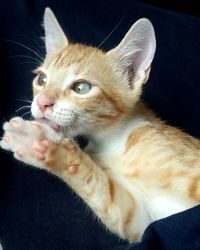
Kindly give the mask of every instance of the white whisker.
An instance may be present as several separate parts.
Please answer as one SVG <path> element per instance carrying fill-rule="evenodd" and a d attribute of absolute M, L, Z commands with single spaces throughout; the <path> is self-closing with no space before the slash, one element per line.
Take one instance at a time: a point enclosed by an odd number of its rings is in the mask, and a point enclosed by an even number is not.
<path fill-rule="evenodd" d="M 34 61 L 27 61 L 23 62 L 16 65 L 19 66 L 26 64 L 35 64 L 37 68 L 38 65 L 40 65 L 36 62 Z"/>
<path fill-rule="evenodd" d="M 32 32 L 32 36 L 28 35 L 23 35 L 31 39 L 35 44 L 36 45 L 42 50 L 42 54 L 43 52 L 45 57 L 46 53 L 44 44 L 41 39 L 37 39 L 39 38 Z M 36 38 L 36 39 L 32 37 L 35 36 Z"/>
<path fill-rule="evenodd" d="M 27 111 L 29 112 L 24 112 L 26 113 L 22 114 L 22 118 L 23 118 L 29 114 L 31 115 L 31 111 Z"/>
<path fill-rule="evenodd" d="M 25 105 L 27 106 L 23 106 L 19 108 L 16 110 L 15 111 L 16 113 L 25 109 L 31 108 L 31 106 L 29 105 Z"/>
<path fill-rule="evenodd" d="M 40 64 L 43 62 L 33 57 L 25 55 L 14 55 L 16 56 L 12 56 L 8 57 L 8 59 L 19 58 L 27 58 L 32 60 L 32 61 L 37 63 Z"/>
<path fill-rule="evenodd" d="M 21 102 L 30 103 L 31 105 L 32 101 L 31 100 L 25 99 L 14 98 L 14 100 L 21 101 Z"/>
<path fill-rule="evenodd" d="M 43 61 L 45 59 L 43 57 L 38 54 L 40 53 L 38 53 L 31 48 L 19 42 L 13 40 L 7 39 L 1 39 L 4 41 L 10 42 L 22 47 L 26 49 L 34 54 Z"/>
<path fill-rule="evenodd" d="M 124 17 L 121 18 L 121 19 L 117 24 L 112 30 L 105 38 L 97 47 L 97 49 L 101 47 L 108 39 L 114 32 L 119 26 L 122 22 L 124 19 Z"/>

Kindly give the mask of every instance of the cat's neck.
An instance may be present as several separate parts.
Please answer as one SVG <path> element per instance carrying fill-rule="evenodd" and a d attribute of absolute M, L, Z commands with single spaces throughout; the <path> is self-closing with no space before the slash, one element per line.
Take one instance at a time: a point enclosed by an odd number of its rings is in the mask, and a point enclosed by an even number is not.
<path fill-rule="evenodd" d="M 122 121 L 111 128 L 103 131 L 97 134 L 88 134 L 87 136 L 90 141 L 94 146 L 96 148 L 105 148 L 109 144 L 114 144 L 118 146 L 127 140 L 128 136 L 137 129 L 154 123 L 158 122 L 159 119 L 155 116 L 153 112 L 146 108 L 144 104 L 140 103 L 139 103 L 137 104 L 136 104 L 134 109 L 132 113 L 128 115 Z M 115 142 L 119 141 L 119 143 Z"/>

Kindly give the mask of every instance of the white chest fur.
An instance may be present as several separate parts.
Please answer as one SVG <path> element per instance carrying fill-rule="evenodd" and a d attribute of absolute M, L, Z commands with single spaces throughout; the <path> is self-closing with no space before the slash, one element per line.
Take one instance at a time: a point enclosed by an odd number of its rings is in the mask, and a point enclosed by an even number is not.
<path fill-rule="evenodd" d="M 114 158 L 118 157 L 120 158 L 123 154 L 125 150 L 126 146 L 126 144 L 131 133 L 132 133 L 139 128 L 149 125 L 151 123 L 144 117 L 137 117 L 130 122 L 128 123 L 124 126 L 120 128 L 118 128 L 110 132 L 110 135 L 108 135 L 104 137 L 101 137 L 104 139 L 97 140 L 97 142 L 94 146 L 94 152 L 99 155 L 100 158 L 105 162 L 106 162 L 109 167 L 112 168 L 113 157 Z"/>

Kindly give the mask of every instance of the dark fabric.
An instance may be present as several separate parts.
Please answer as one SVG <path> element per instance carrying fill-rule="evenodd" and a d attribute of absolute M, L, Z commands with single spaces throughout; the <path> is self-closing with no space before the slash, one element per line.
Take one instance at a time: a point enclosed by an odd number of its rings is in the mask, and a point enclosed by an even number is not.
<path fill-rule="evenodd" d="M 200 118 L 199 114 L 200 106 L 200 34 L 199 30 L 200 24 L 200 19 L 147 6 L 131 0 L 122 1 L 71 1 L 7 0 L 2 0 L 0 11 L 0 52 L 1 58 L 0 63 L 1 75 L 0 98 L 0 116 L 2 122 L 15 115 L 23 115 L 26 111 L 15 112 L 20 106 L 25 105 L 20 99 L 31 99 L 31 80 L 33 76 L 31 72 L 44 55 L 43 46 L 39 37 L 43 36 L 41 25 L 44 8 L 50 5 L 71 41 L 87 43 L 97 47 L 121 20 L 121 24 L 101 47 L 106 50 L 116 45 L 127 31 L 134 21 L 141 17 L 148 17 L 152 22 L 155 28 L 157 40 L 157 50 L 149 82 L 144 88 L 143 99 L 156 113 L 169 123 L 181 128 L 195 136 L 200 137 Z M 156 222 L 149 226 L 144 235 L 142 243 L 130 245 L 108 232 L 79 198 L 63 183 L 55 177 L 43 171 L 28 167 L 17 162 L 7 153 L 0 150 L 0 239 L 5 250 L 44 250 L 85 249 L 89 250 L 98 249 L 142 249 L 193 250 L 200 249 L 200 206 L 179 214 Z M 18 41 L 24 45 L 19 46 Z M 25 114 L 25 119 L 30 116 Z M 29 46 L 28 50 L 23 46 Z"/>

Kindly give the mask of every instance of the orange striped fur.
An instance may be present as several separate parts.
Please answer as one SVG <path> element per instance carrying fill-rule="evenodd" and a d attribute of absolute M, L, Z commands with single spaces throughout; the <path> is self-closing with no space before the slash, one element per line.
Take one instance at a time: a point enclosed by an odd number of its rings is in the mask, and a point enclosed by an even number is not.
<path fill-rule="evenodd" d="M 127 83 L 127 78 L 117 72 L 115 64 L 107 53 L 88 46 L 76 44 L 69 44 L 58 51 L 51 57 L 46 59 L 42 67 L 49 74 L 51 83 L 41 90 L 50 98 L 57 95 L 57 99 L 65 99 L 73 106 L 87 113 L 88 124 L 92 119 L 90 133 L 86 132 L 93 140 L 92 134 L 101 136 L 107 140 L 112 140 L 112 131 L 121 130 L 126 129 L 126 124 L 139 117 L 147 121 L 146 125 L 138 123 L 138 128 L 130 131 L 124 143 L 124 149 L 121 153 L 111 151 L 108 146 L 107 150 L 112 152 L 104 158 L 104 150 L 100 147 L 106 147 L 103 138 L 101 143 L 94 142 L 92 153 L 88 150 L 89 156 L 82 152 L 81 161 L 75 158 L 72 164 L 80 164 L 80 168 L 74 176 L 76 184 L 70 184 L 84 200 L 88 203 L 107 226 L 122 237 L 132 240 L 140 240 L 144 228 L 143 224 L 138 228 L 134 226 L 135 217 L 141 215 L 136 211 L 137 203 L 134 191 L 142 192 L 141 199 L 144 203 L 157 193 L 172 196 L 172 202 L 175 197 L 180 197 L 182 203 L 186 203 L 185 208 L 193 206 L 200 202 L 200 142 L 181 131 L 165 124 L 156 117 L 138 101 L 139 95 L 132 90 Z M 87 97 L 73 96 L 68 89 L 60 92 L 59 83 L 72 71 L 82 79 L 95 84 L 98 88 L 96 94 Z M 64 170 L 58 172 L 59 166 L 67 168 L 68 164 L 64 161 L 66 152 L 59 144 L 56 151 L 51 151 L 46 163 L 49 168 L 63 179 L 69 183 L 68 177 Z M 95 198 L 99 203 L 95 208 L 91 200 Z M 126 182 L 135 187 L 126 189 Z M 146 225 L 152 221 L 145 214 L 147 218 Z M 145 210 L 146 205 L 142 204 L 141 211 Z M 84 184 L 88 190 L 84 193 Z M 174 212 L 169 210 L 168 215 Z M 67 159 L 71 165 L 71 160 Z M 116 134 L 122 135 L 117 131 Z"/>
<path fill-rule="evenodd" d="M 56 146 L 59 152 L 51 151 L 46 163 L 50 170 L 72 186 L 79 195 L 85 200 L 108 227 L 122 237 L 134 242 L 141 238 L 144 228 L 157 217 L 152 219 L 148 213 L 148 199 L 152 199 L 158 192 L 158 197 L 167 195 L 167 199 L 172 199 L 172 203 L 176 198 L 180 199 L 181 206 L 180 211 L 200 203 L 200 145 L 199 141 L 179 130 L 165 124 L 161 121 L 139 101 L 139 93 L 132 90 L 127 82 L 127 77 L 117 72 L 115 62 L 110 59 L 109 54 L 92 47 L 76 44 L 69 44 L 58 51 L 51 57 L 46 59 L 42 67 L 50 76 L 51 83 L 41 90 L 50 98 L 58 92 L 58 100 L 66 99 L 74 107 L 78 108 L 79 112 L 86 113 L 91 132 L 85 131 L 86 135 L 94 142 L 86 154 L 82 152 L 81 160 L 74 159 L 73 164 L 80 164 L 79 169 L 73 177 L 68 180 L 68 175 L 63 169 L 64 165 L 66 169 L 68 165 L 65 161 L 65 149 L 60 150 L 60 145 Z M 97 86 L 98 90 L 94 95 L 84 97 L 74 96 L 68 88 L 61 92 L 59 83 L 72 71 L 77 76 Z M 95 141 L 95 135 L 110 140 L 115 132 L 119 137 L 118 143 L 124 143 L 124 150 L 120 152 L 113 152 L 102 139 Z M 130 130 L 125 141 L 120 142 L 120 137 L 128 124 L 133 123 L 139 116 L 142 122 L 136 120 L 137 127 Z M 144 215 L 144 223 L 137 220 Z M 166 215 L 175 213 L 169 209 Z M 111 151 L 109 156 L 104 150 Z M 166 217 L 159 214 L 158 218 Z M 59 165 L 63 171 L 58 171 Z M 141 209 L 141 214 L 136 210 Z M 141 198 L 142 204 L 138 202 Z M 113 148 L 119 145 L 112 145 Z M 142 124 L 145 119 L 146 124 Z M 141 224 L 138 228 L 137 223 Z M 71 160 L 67 159 L 71 163 Z"/>

